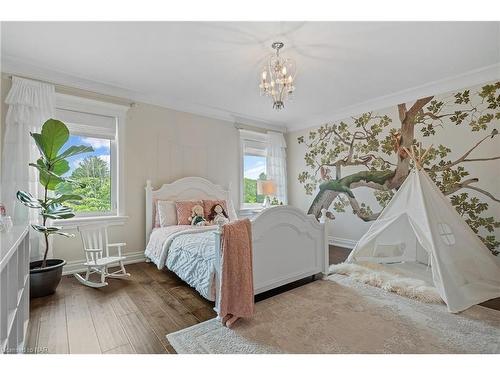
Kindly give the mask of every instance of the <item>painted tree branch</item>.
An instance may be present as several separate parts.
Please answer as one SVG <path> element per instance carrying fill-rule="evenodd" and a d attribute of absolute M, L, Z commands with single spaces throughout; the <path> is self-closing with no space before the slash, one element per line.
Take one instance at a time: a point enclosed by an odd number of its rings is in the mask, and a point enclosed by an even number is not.
<path fill-rule="evenodd" d="M 497 198 L 490 193 L 482 189 L 475 186 L 467 185 L 465 188 L 477 191 L 493 200 L 493 201 L 498 202 L 500 202 L 500 199 Z"/>
<path fill-rule="evenodd" d="M 454 193 L 463 188 L 468 187 L 472 184 L 475 183 L 476 183 L 480 180 L 477 178 L 472 178 L 463 181 L 459 183 L 454 185 L 448 189 L 444 192 L 442 193 L 445 195 L 449 195 Z"/>
<path fill-rule="evenodd" d="M 492 138 L 498 134 L 498 132 L 495 128 L 491 133 L 484 137 L 480 140 L 467 151 L 459 158 L 453 162 L 451 162 L 441 167 L 436 168 L 433 170 L 437 171 L 441 171 L 452 167 L 463 162 L 469 161 L 482 161 L 499 159 L 500 157 L 486 158 L 470 159 L 466 159 L 476 148 L 488 138 Z"/>

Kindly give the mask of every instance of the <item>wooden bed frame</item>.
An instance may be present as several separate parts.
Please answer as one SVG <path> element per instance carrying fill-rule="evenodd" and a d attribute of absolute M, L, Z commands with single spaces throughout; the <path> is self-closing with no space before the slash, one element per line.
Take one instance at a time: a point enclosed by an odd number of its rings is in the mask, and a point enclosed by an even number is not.
<path fill-rule="evenodd" d="M 324 212 L 321 222 L 317 221 L 313 215 L 307 215 L 298 209 L 291 206 L 276 206 L 264 210 L 252 219 L 254 287 L 255 295 L 303 278 L 321 273 L 326 275 L 328 271 L 328 244 L 324 221 Z M 164 184 L 159 190 L 153 190 L 150 180 L 146 183 L 146 244 L 153 229 L 154 215 L 153 205 L 156 200 L 172 200 L 219 199 L 227 201 L 228 215 L 233 221 L 237 216 L 231 198 L 230 191 L 222 188 L 201 177 L 186 177 L 169 184 Z M 216 250 L 220 255 L 220 233 L 215 233 L 216 239 Z"/>

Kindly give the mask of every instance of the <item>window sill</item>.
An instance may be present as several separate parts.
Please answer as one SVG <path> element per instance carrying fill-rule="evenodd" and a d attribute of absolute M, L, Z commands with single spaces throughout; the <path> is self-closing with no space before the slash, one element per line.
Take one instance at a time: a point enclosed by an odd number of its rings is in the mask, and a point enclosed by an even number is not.
<path fill-rule="evenodd" d="M 240 208 L 238 212 L 238 217 L 247 218 L 247 217 L 251 217 L 261 212 L 266 208 L 263 207 L 258 207 L 254 208 Z"/>
<path fill-rule="evenodd" d="M 126 223 L 128 219 L 128 216 L 119 216 L 90 216 L 76 217 L 69 219 L 52 220 L 50 225 L 60 226 L 66 229 L 73 229 L 80 225 L 93 224 L 99 224 L 118 225 L 122 225 Z"/>

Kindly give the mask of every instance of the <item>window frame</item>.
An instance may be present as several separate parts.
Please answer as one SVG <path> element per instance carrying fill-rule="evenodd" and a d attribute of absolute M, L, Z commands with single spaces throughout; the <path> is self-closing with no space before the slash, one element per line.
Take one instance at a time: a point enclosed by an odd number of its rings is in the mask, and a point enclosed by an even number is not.
<path fill-rule="evenodd" d="M 252 142 L 253 143 L 261 143 L 265 151 L 266 163 L 267 166 L 268 149 L 268 143 L 267 134 L 263 133 L 240 129 L 240 139 L 239 143 L 240 155 L 240 165 L 239 184 L 240 188 L 239 201 L 239 208 L 240 212 L 257 212 L 263 210 L 263 206 L 262 203 L 244 203 L 244 160 L 246 147 L 246 143 Z"/>
<path fill-rule="evenodd" d="M 76 213 L 75 217 L 70 219 L 52 220 L 53 225 L 70 226 L 77 225 L 82 222 L 109 221 L 117 220 L 122 222 L 125 217 L 126 219 L 125 202 L 124 169 L 124 150 L 125 136 L 124 132 L 126 116 L 129 106 L 99 101 L 60 93 L 56 93 L 56 109 L 79 112 L 96 115 L 111 117 L 115 119 L 116 123 L 116 128 L 115 139 L 111 139 L 110 146 L 110 163 L 111 185 L 111 192 L 112 210 L 104 212 L 92 212 Z M 92 137 L 88 133 L 84 136 Z M 74 136 L 80 134 L 72 133 Z M 100 138 L 96 134 L 95 138 Z"/>
<path fill-rule="evenodd" d="M 73 135 L 82 137 L 86 137 L 96 139 L 106 139 L 110 141 L 110 147 L 109 151 L 110 159 L 110 166 L 111 192 L 111 210 L 107 211 L 95 211 L 75 212 L 75 217 L 81 217 L 116 216 L 118 212 L 118 204 L 117 200 L 118 196 L 117 192 L 119 183 L 118 180 L 117 163 L 118 165 L 117 154 L 116 139 L 111 139 L 90 135 L 76 132 L 72 134 L 70 129 L 70 136 Z"/>

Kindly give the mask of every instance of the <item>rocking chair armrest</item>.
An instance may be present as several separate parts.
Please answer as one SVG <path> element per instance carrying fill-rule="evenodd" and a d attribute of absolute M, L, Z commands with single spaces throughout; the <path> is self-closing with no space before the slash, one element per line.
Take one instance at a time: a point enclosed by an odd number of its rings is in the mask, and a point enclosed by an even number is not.
<path fill-rule="evenodd" d="M 126 243 L 111 243 L 107 245 L 107 249 L 109 253 L 109 247 L 113 247 L 117 248 L 117 250 L 118 256 L 122 256 L 122 251 L 121 253 L 122 247 L 126 246 Z"/>
<path fill-rule="evenodd" d="M 122 247 L 126 246 L 126 243 L 111 243 L 106 246 L 110 247 Z"/>
<path fill-rule="evenodd" d="M 85 252 L 94 253 L 98 253 L 102 252 L 102 249 L 84 249 Z"/>

